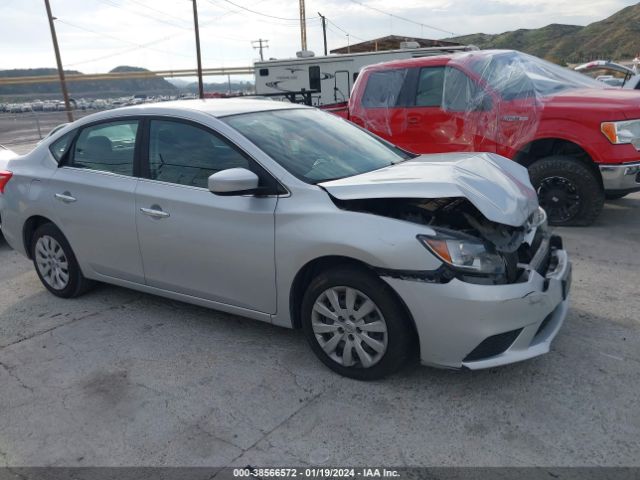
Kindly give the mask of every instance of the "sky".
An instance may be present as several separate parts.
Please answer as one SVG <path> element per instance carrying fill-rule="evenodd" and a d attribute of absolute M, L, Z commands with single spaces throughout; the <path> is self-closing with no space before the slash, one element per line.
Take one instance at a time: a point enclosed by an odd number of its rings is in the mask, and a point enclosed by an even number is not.
<path fill-rule="evenodd" d="M 329 49 L 391 34 L 427 38 L 437 38 L 474 33 L 496 33 L 521 28 L 537 28 L 552 23 L 584 25 L 604 18 L 637 1 L 630 0 L 432 0 L 306 0 L 308 49 L 322 54 L 322 31 L 318 11 L 329 20 L 328 41 Z M 64 67 L 86 73 L 106 72 L 119 65 L 137 66 L 155 70 L 195 68 L 195 46 L 193 30 L 193 9 L 191 0 L 50 0 L 55 22 Z M 265 58 L 292 58 L 300 47 L 300 34 L 298 16 L 298 0 L 197 0 L 201 34 L 203 67 L 249 66 L 260 56 L 250 43 L 261 38 L 269 40 Z M 47 67 L 55 67 L 55 59 L 43 0 L 0 0 L 0 69 Z M 398 17 L 410 18 L 415 24 Z"/>

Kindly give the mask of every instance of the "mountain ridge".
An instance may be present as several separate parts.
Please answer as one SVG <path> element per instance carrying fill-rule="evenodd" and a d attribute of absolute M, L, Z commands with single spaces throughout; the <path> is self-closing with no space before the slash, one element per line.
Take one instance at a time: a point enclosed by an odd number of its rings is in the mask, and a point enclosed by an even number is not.
<path fill-rule="evenodd" d="M 155 95 L 162 94 L 176 94 L 179 89 L 161 77 L 153 78 L 80 81 L 68 81 L 67 85 L 70 96 L 92 98 L 108 96 L 125 96 L 143 93 Z M 0 85 L 0 97 L 11 98 L 56 98 L 60 96 L 60 85 L 58 81 L 42 83 L 19 85 Z M 0 70 L 0 78 L 28 76 L 57 75 L 57 68 L 33 68 L 24 69 Z M 120 66 L 113 68 L 110 72 L 138 72 L 149 71 L 143 68 L 127 66 Z M 75 70 L 65 70 L 65 75 L 74 75 L 83 73 Z"/>
<path fill-rule="evenodd" d="M 640 3 L 624 8 L 605 19 L 583 26 L 559 24 L 555 23 L 536 29 L 521 29 L 495 34 L 479 33 L 455 37 L 450 39 L 464 44 L 475 45 L 482 49 L 495 48 L 516 49 L 561 64 L 578 63 L 596 59 L 610 59 L 617 60 L 634 58 L 640 50 Z"/>

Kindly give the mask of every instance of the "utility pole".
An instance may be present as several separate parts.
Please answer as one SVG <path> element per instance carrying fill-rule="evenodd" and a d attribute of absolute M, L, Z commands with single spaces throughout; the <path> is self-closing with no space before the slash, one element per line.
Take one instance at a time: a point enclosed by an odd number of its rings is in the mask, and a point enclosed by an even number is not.
<path fill-rule="evenodd" d="M 319 17 L 321 18 L 322 24 L 323 33 L 324 51 L 324 55 L 326 56 L 328 55 L 327 48 L 326 26 L 326 17 L 324 16 L 319 12 L 318 13 Z"/>
<path fill-rule="evenodd" d="M 67 115 L 69 122 L 73 122 L 74 121 L 67 88 L 57 39 L 54 22 L 55 17 L 52 14 L 49 0 L 44 0 L 47 12 L 48 19 L 56 58 L 58 72 Z"/>
<path fill-rule="evenodd" d="M 259 39 L 255 41 L 252 41 L 252 44 L 253 48 L 259 50 L 260 57 L 261 61 L 264 61 L 263 53 L 263 49 L 265 49 L 269 48 L 268 44 L 268 40 L 263 39 Z"/>
<path fill-rule="evenodd" d="M 196 0 L 192 0 L 193 6 L 194 23 L 196 44 L 197 64 L 198 84 L 199 98 L 204 99 L 204 91 L 202 71 L 201 52 L 200 45 L 200 41 L 198 21 L 197 2 Z"/>
<path fill-rule="evenodd" d="M 301 50 L 306 52 L 307 48 L 306 24 L 305 4 L 305 0 L 299 0 L 300 17 L 301 39 Z"/>

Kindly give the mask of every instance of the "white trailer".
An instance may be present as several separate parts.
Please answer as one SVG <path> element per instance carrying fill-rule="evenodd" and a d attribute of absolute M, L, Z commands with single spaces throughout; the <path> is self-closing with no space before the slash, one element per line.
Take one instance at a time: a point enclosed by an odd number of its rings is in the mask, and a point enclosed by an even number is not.
<path fill-rule="evenodd" d="M 470 46 L 449 46 L 447 47 L 403 48 L 404 49 L 348 54 L 334 54 L 326 56 L 306 56 L 299 58 L 254 62 L 256 94 L 274 96 L 281 94 L 307 92 L 311 92 L 311 103 L 317 106 L 343 102 L 348 100 L 352 86 L 360 70 L 367 65 L 396 60 L 436 55 L 458 51 L 465 51 L 477 48 Z"/>

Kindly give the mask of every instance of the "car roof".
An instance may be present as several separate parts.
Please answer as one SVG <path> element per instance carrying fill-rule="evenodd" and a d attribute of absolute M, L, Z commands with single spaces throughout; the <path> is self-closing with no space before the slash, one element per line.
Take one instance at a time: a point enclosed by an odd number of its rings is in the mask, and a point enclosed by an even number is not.
<path fill-rule="evenodd" d="M 226 99 L 204 99 L 182 100 L 145 104 L 123 107 L 94 114 L 83 118 L 106 118 L 115 117 L 122 114 L 126 115 L 137 114 L 145 115 L 178 113 L 187 110 L 202 112 L 217 117 L 221 117 L 238 114 L 301 108 L 310 108 L 305 106 L 282 101 L 273 101 L 268 99 L 248 98 L 230 98 Z"/>
<path fill-rule="evenodd" d="M 500 54 L 515 53 L 520 53 L 514 50 L 474 50 L 440 55 L 419 57 L 415 58 L 396 60 L 370 65 L 364 68 L 363 71 L 375 71 L 399 68 L 406 68 L 428 66 L 443 66 L 454 60 L 461 62 L 465 62 L 474 58 L 484 58 Z"/>

